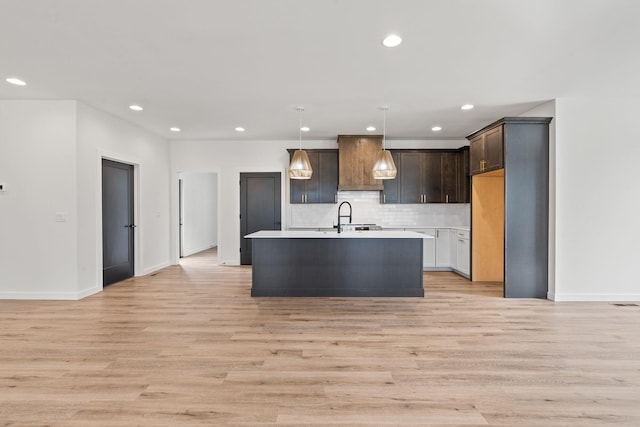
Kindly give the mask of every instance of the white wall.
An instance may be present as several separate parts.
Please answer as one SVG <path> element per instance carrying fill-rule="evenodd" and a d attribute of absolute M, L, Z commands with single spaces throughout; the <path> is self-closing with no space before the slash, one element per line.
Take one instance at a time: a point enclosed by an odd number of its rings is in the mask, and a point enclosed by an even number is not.
<path fill-rule="evenodd" d="M 74 101 L 0 101 L 0 182 L 7 185 L 7 191 L 0 194 L 0 298 L 31 299 L 76 299 L 100 291 L 102 287 L 101 230 L 101 156 L 136 164 L 137 194 L 139 201 L 136 207 L 138 227 L 136 231 L 136 274 L 145 274 L 168 265 L 170 261 L 169 194 L 169 142 L 124 121 Z"/>
<path fill-rule="evenodd" d="M 217 246 L 217 230 L 218 226 L 217 213 L 217 173 L 182 173 L 178 175 L 182 182 L 182 191 L 183 215 L 182 219 L 183 245 L 183 256 L 188 256 L 207 249 Z"/>
<path fill-rule="evenodd" d="M 135 165 L 136 195 L 136 225 L 135 234 L 136 244 L 135 275 L 144 275 L 170 265 L 170 232 L 169 223 L 170 204 L 169 145 L 167 140 L 156 136 L 123 120 L 78 102 L 77 115 L 78 200 L 79 235 L 78 239 L 79 257 L 78 281 L 81 295 L 86 295 L 102 289 L 101 188 L 101 158 L 104 157 Z"/>
<path fill-rule="evenodd" d="M 640 115 L 640 99 L 588 98 L 558 98 L 556 102 L 556 254 L 555 300 L 640 300 L 640 280 L 636 270 L 640 252 L 640 193 L 638 189 L 638 164 L 640 157 L 640 141 L 638 137 L 637 122 Z"/>
<path fill-rule="evenodd" d="M 0 193 L 0 298 L 32 299 L 36 298 L 59 299 L 75 299 L 77 292 L 77 261 L 76 166 L 76 103 L 72 101 L 0 101 L 0 182 L 6 185 L 6 192 Z M 63 222 L 56 222 L 56 212 L 61 212 Z"/>
<path fill-rule="evenodd" d="M 283 177 L 281 188 L 283 199 L 282 211 L 284 212 L 285 189 L 284 184 L 285 170 L 288 163 L 288 154 L 285 149 L 291 147 L 293 142 L 269 141 L 252 142 L 240 141 L 219 142 L 205 141 L 171 141 L 172 180 L 172 260 L 177 264 L 178 226 L 178 174 L 185 172 L 210 172 L 217 173 L 219 193 L 218 197 L 219 205 L 218 263 L 223 264 L 239 265 L 240 259 L 239 255 L 240 241 L 240 216 L 239 177 L 241 172 L 281 172 Z"/>
<path fill-rule="evenodd" d="M 550 300 L 555 298 L 556 256 L 556 163 L 556 118 L 555 100 L 543 104 L 525 113 L 520 116 L 533 117 L 552 117 L 553 119 L 549 125 L 549 247 L 548 278 L 548 291 L 547 296 Z"/>
<path fill-rule="evenodd" d="M 220 231 L 218 237 L 218 259 L 220 264 L 238 265 L 240 261 L 239 251 L 240 245 L 240 220 L 239 176 L 241 172 L 282 172 L 282 184 L 281 182 L 283 226 L 287 228 L 288 189 L 286 171 L 290 160 L 286 148 L 294 148 L 299 145 L 297 141 L 171 141 L 172 180 L 172 260 L 177 264 L 178 226 L 178 174 L 184 172 L 214 172 L 218 174 L 219 186 L 219 217 Z M 465 140 L 431 140 L 419 141 L 387 140 L 387 148 L 458 148 L 469 143 Z M 303 141 L 303 148 L 337 148 L 337 139 L 325 140 Z"/>

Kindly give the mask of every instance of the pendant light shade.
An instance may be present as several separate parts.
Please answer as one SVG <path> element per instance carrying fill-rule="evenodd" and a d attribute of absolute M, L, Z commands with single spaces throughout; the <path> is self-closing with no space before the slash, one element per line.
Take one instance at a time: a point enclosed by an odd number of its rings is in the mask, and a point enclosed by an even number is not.
<path fill-rule="evenodd" d="M 289 177 L 292 179 L 310 179 L 312 175 L 312 170 L 309 158 L 307 153 L 303 150 L 296 150 L 293 155 L 289 168 Z"/>
<path fill-rule="evenodd" d="M 299 113 L 299 149 L 295 151 L 291 160 L 289 168 L 289 175 L 290 179 L 310 179 L 313 172 L 308 155 L 301 147 L 302 121 L 301 119 L 302 115 L 303 107 L 298 107 L 297 109 Z"/>
<path fill-rule="evenodd" d="M 373 170 L 373 175 L 375 179 L 394 179 L 397 174 L 397 169 L 394 162 L 390 151 L 382 149 L 376 154 L 376 159 Z"/>
<path fill-rule="evenodd" d="M 386 126 L 386 112 L 389 108 L 385 106 L 380 108 L 383 110 L 383 133 L 382 150 L 377 153 L 375 163 L 372 171 L 374 179 L 395 179 L 397 174 L 397 170 L 390 151 L 385 150 Z"/>

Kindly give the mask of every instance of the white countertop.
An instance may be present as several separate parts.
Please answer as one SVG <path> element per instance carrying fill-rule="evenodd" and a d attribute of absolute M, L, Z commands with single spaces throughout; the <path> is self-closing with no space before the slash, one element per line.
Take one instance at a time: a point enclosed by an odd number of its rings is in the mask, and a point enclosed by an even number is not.
<path fill-rule="evenodd" d="M 382 231 L 393 231 L 412 230 L 445 229 L 449 229 L 465 231 L 470 231 L 470 226 L 459 225 L 431 226 L 425 226 L 421 225 L 417 226 L 405 225 L 396 225 L 388 226 L 382 225 Z M 306 231 L 311 230 L 329 230 L 332 228 L 329 226 L 296 226 L 294 227 L 289 227 L 289 230 L 302 230 Z"/>
<path fill-rule="evenodd" d="M 418 238 L 422 239 L 427 238 L 433 238 L 433 236 L 429 236 L 419 233 L 410 231 L 394 230 L 351 231 L 339 233 L 335 231 L 292 230 L 264 230 L 246 235 L 245 238 Z"/>

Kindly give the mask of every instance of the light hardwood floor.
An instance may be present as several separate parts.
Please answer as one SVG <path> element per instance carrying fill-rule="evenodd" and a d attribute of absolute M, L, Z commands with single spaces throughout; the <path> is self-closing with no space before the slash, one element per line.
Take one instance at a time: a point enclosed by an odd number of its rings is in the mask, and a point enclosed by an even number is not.
<path fill-rule="evenodd" d="M 111 426 L 253 425 L 400 426 L 504 425 L 509 426 L 640 426 L 640 307 L 607 303 L 557 303 L 541 300 L 504 300 L 499 286 L 469 282 L 451 273 L 425 273 L 426 298 L 276 298 L 250 298 L 251 270 L 246 267 L 215 267 L 215 251 L 204 252 L 152 275 L 109 286 L 103 293 L 75 302 L 0 301 L 0 425 Z"/>

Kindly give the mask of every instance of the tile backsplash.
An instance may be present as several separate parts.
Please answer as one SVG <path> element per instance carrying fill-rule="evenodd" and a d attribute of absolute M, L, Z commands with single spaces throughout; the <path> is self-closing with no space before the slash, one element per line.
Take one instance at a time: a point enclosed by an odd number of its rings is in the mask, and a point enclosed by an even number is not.
<path fill-rule="evenodd" d="M 470 222 L 470 204 L 380 204 L 380 191 L 340 191 L 338 195 L 338 204 L 287 204 L 288 214 L 287 222 L 289 227 L 330 227 L 337 222 L 338 207 L 341 202 L 348 201 L 353 206 L 353 223 L 373 223 L 384 227 L 439 226 L 468 226 Z M 348 212 L 347 206 L 343 206 L 343 214 Z"/>

